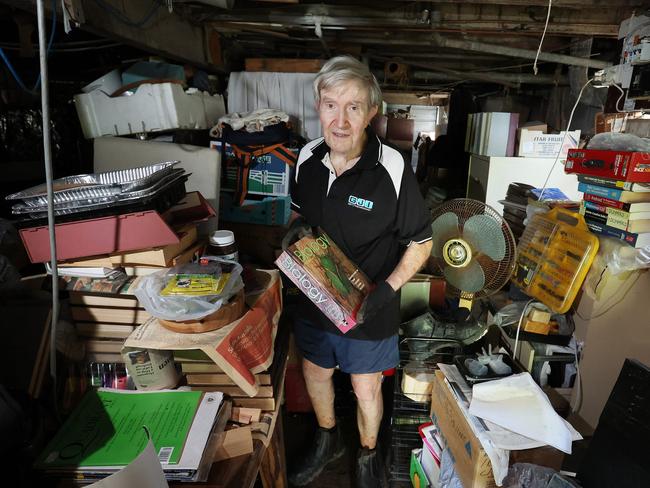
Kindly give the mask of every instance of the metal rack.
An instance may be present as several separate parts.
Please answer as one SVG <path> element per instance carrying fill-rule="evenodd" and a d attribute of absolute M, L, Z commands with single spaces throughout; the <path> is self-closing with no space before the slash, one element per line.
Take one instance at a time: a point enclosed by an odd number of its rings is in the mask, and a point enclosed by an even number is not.
<path fill-rule="evenodd" d="M 409 473 L 411 450 L 420 447 L 422 442 L 418 430 L 418 426 L 430 421 L 430 402 L 415 402 L 403 394 L 401 387 L 404 367 L 408 365 L 409 370 L 420 370 L 430 372 L 437 369 L 437 363 L 451 363 L 455 354 L 462 352 L 462 345 L 456 341 L 440 339 L 422 338 L 403 338 L 399 343 L 400 362 L 396 369 L 393 393 L 392 411 L 390 425 L 390 446 L 388 459 L 390 487 L 395 488 L 411 485 Z"/>

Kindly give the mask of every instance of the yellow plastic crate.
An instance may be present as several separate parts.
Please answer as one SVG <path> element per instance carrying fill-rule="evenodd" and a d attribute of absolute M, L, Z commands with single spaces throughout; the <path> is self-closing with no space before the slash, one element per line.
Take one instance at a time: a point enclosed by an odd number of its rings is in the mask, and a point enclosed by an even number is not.
<path fill-rule="evenodd" d="M 518 255 L 513 281 L 529 295 L 541 301 L 557 313 L 564 313 L 569 310 L 582 284 L 598 250 L 599 244 L 598 238 L 590 233 L 583 217 L 579 214 L 556 208 L 544 214 L 535 215 L 528 224 L 519 242 Z"/>

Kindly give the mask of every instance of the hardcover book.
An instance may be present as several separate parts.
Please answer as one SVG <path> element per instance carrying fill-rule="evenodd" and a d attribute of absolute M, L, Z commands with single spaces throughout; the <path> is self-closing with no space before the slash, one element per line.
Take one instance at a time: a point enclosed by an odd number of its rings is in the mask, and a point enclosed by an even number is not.
<path fill-rule="evenodd" d="M 356 315 L 365 297 L 373 286 L 365 274 L 354 264 L 326 234 L 316 236 L 308 236 L 301 239 L 287 249 L 275 262 L 279 269 L 291 279 L 296 285 L 342 332 L 346 333 L 356 325 Z"/>
<path fill-rule="evenodd" d="M 608 207 L 620 209 L 624 211 L 632 213 L 637 212 L 650 212 L 650 203 L 647 202 L 643 203 L 628 203 L 603 197 L 595 194 L 585 193 L 583 197 L 584 201 L 591 202 Z"/>
<path fill-rule="evenodd" d="M 606 187 L 579 182 L 578 187 L 578 191 L 589 194 L 624 203 L 637 203 L 650 202 L 650 192 L 638 192 Z"/>

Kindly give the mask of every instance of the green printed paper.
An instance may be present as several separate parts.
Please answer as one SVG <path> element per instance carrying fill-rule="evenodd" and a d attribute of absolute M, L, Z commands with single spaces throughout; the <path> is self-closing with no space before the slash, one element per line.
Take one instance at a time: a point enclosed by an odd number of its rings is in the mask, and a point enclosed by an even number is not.
<path fill-rule="evenodd" d="M 202 391 L 145 392 L 122 392 L 93 390 L 88 392 L 41 455 L 36 464 L 37 468 L 48 469 L 65 467 L 120 466 L 129 464 L 145 447 L 147 440 L 143 425 L 149 430 L 153 443 L 162 462 L 166 461 L 170 464 L 176 464 L 180 459 L 185 441 L 198 408 Z"/>

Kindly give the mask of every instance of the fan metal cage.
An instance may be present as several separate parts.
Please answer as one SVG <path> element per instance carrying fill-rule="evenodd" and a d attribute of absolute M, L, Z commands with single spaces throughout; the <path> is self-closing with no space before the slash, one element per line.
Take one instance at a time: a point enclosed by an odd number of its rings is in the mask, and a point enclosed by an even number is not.
<path fill-rule="evenodd" d="M 430 261 L 435 271 L 445 277 L 448 285 L 447 290 L 450 295 L 468 299 L 485 297 L 495 293 L 505 285 L 514 270 L 516 259 L 516 245 L 512 232 L 507 223 L 496 210 L 482 202 L 470 199 L 455 199 L 443 203 L 432 211 L 433 246 Z"/>

